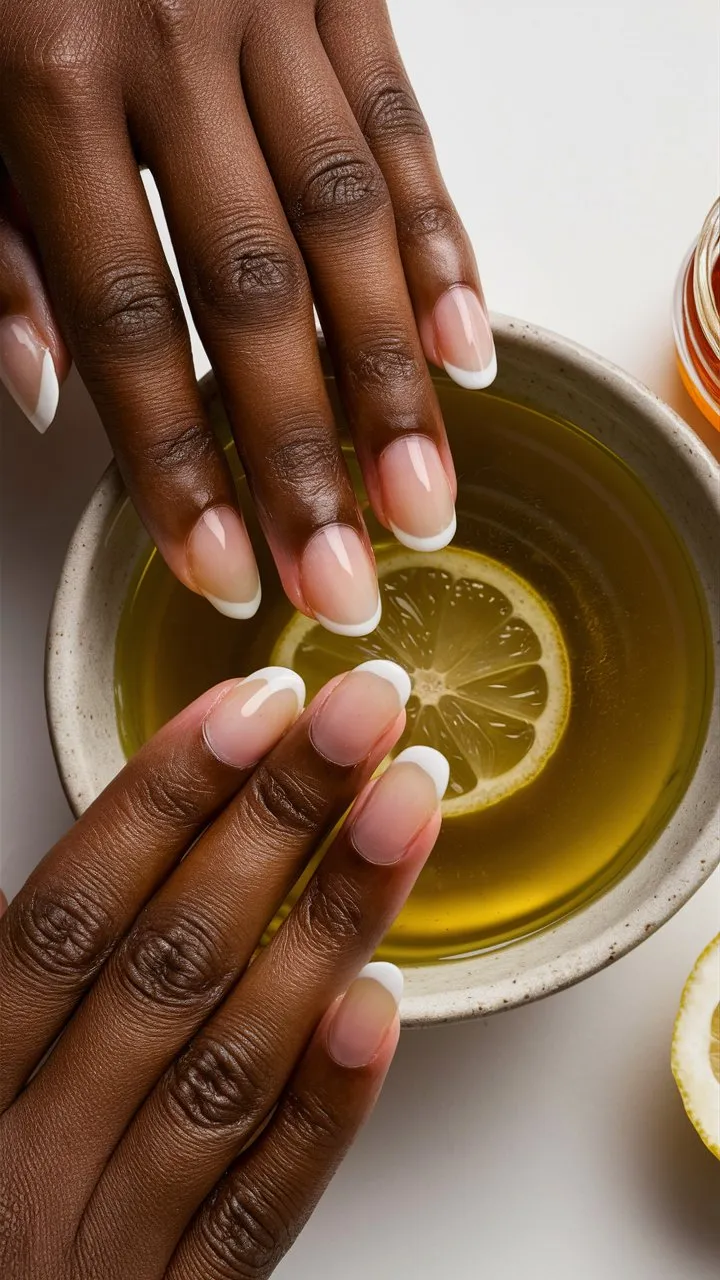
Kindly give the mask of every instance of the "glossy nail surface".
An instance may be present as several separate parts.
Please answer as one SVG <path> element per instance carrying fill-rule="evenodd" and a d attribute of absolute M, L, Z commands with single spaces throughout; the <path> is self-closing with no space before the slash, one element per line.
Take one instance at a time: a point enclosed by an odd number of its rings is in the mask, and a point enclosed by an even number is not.
<path fill-rule="evenodd" d="M 340 1066 L 357 1069 L 370 1063 L 378 1052 L 395 1020 L 403 991 L 403 975 L 396 966 L 383 962 L 373 962 L 364 968 L 345 994 L 336 1011 L 327 1033 L 327 1045 L 330 1055 Z"/>
<path fill-rule="evenodd" d="M 375 568 L 357 532 L 349 526 L 335 525 L 323 529 L 314 536 L 303 552 L 300 569 L 301 586 L 308 606 L 317 620 L 330 631 L 340 635 L 355 637 L 368 634 L 375 629 L 381 617 L 381 606 Z"/>
<path fill-rule="evenodd" d="M 52 422 L 56 412 L 59 398 L 59 385 L 52 355 L 40 340 L 34 326 L 27 318 L 20 316 L 9 316 L 0 320 L 0 378 L 19 407 L 39 433 L 44 433 Z"/>
<path fill-rule="evenodd" d="M 429 747 L 412 747 L 400 753 L 372 789 L 355 818 L 351 816 L 350 838 L 354 847 L 366 861 L 379 865 L 390 865 L 400 860 L 437 811 L 449 779 L 449 765 L 442 754 Z"/>
<path fill-rule="evenodd" d="M 413 550 L 433 552 L 445 546 L 452 540 L 456 530 L 455 508 L 447 477 L 435 444 L 426 437 L 410 436 L 395 440 L 382 454 L 378 463 L 384 510 L 393 532 L 399 541 Z"/>
<path fill-rule="evenodd" d="M 304 681 L 295 673 L 283 667 L 268 667 L 255 672 L 229 690 L 209 711 L 204 724 L 205 740 L 215 756 L 223 762 L 238 768 L 246 768 L 260 760 L 294 722 L 304 706 L 305 696 Z"/>
<path fill-rule="evenodd" d="M 381 737 L 394 723 L 410 696 L 411 686 L 409 676 L 398 664 L 385 660 L 374 660 L 359 666 L 342 678 L 313 717 L 310 729 L 310 736 L 314 746 L 324 757 L 340 765 L 354 765 L 364 760 Z"/>
<path fill-rule="evenodd" d="M 237 620 L 251 618 L 257 611 L 261 598 L 261 586 L 254 554 L 245 526 L 235 511 L 229 507 L 215 507 L 203 513 L 190 535 L 187 546 L 188 567 L 194 583 L 213 606 L 224 615 Z"/>
<path fill-rule="evenodd" d="M 456 286 L 446 291 L 436 305 L 433 317 L 436 348 L 446 371 L 453 380 L 464 388 L 474 390 L 488 387 L 497 374 L 497 362 L 493 337 L 487 311 L 475 292 L 466 286 Z"/>

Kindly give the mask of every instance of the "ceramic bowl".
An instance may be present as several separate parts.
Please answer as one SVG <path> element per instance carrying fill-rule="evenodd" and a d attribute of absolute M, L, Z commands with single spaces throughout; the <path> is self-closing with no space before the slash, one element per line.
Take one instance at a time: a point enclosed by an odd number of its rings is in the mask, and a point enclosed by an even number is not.
<path fill-rule="evenodd" d="M 601 896 L 573 915 L 522 941 L 466 959 L 407 969 L 402 1013 L 404 1025 L 413 1026 L 472 1018 L 542 997 L 587 977 L 638 944 L 670 917 L 705 880 L 720 858 L 720 712 L 716 681 L 715 698 L 701 758 L 680 805 L 643 859 Z M 500 370 L 493 391 L 537 410 L 568 419 L 596 437 L 627 462 L 661 503 L 694 560 L 712 621 L 717 671 L 720 651 L 720 469 L 685 423 L 647 389 L 597 356 L 556 335 L 508 318 L 494 319 Z M 60 774 L 74 813 L 82 812 L 124 763 L 115 718 L 113 671 L 116 632 L 126 589 L 148 540 L 127 498 L 115 464 L 110 466 L 93 494 L 69 546 L 52 613 L 48 637 L 46 687 L 50 731 Z M 209 400 L 216 392 L 207 379 L 202 389 Z"/>

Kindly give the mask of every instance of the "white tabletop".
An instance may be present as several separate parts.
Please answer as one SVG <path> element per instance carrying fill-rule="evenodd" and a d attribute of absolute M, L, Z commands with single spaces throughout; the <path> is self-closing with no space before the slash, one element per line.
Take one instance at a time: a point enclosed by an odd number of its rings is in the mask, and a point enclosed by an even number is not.
<path fill-rule="evenodd" d="M 290 1280 L 521 1280 L 715 1280 L 720 1249 L 720 1169 L 685 1122 L 669 1071 L 669 1038 L 682 984 L 698 951 L 720 929 L 720 883 L 717 874 L 668 925 L 631 955 L 591 980 L 545 1002 L 471 1025 L 406 1035 L 377 1112 L 279 1275 Z M 434 132 L 445 174 L 477 248 L 490 305 L 566 333 L 628 368 L 700 428 L 674 369 L 668 307 L 678 264 L 718 191 L 718 7 L 712 0 L 390 0 L 399 41 Z M 52 429 L 41 440 L 2 395 L 2 882 L 10 894 L 69 821 L 46 735 L 42 689 L 44 627 L 67 539 L 109 453 L 93 411 L 74 374 Z"/>

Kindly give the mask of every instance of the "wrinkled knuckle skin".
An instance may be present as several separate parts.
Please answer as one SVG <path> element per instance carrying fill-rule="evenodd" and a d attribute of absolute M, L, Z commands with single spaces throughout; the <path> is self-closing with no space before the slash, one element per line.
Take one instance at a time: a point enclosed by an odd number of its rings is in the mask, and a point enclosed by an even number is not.
<path fill-rule="evenodd" d="M 364 919 L 363 905 L 358 886 L 347 877 L 336 874 L 323 875 L 321 871 L 313 877 L 293 910 L 293 921 L 295 929 L 310 940 L 314 951 L 326 955 L 344 954 L 361 937 Z"/>
<path fill-rule="evenodd" d="M 399 215 L 397 219 L 398 240 L 403 247 L 431 237 L 445 236 L 458 241 L 462 235 L 462 229 L 457 211 L 448 203 L 436 202 L 421 205 Z"/>
<path fill-rule="evenodd" d="M 302 1095 L 291 1090 L 287 1093 L 283 1104 L 287 1127 L 292 1130 L 300 1146 L 315 1153 L 329 1154 L 342 1152 L 348 1143 L 347 1128 L 342 1119 L 320 1094 L 312 1092 Z"/>
<path fill-rule="evenodd" d="M 266 1101 L 260 1065 L 265 1049 L 245 1031 L 243 1042 L 230 1047 L 207 1038 L 200 1039 L 174 1064 L 164 1086 L 166 1103 L 169 1110 L 194 1130 L 217 1131 L 235 1129 L 239 1124 L 251 1132 L 261 1121 L 265 1115 Z"/>
<path fill-rule="evenodd" d="M 217 447 L 211 431 L 203 422 L 194 422 L 187 426 L 158 430 L 144 443 L 143 450 L 156 483 L 164 477 L 176 480 L 184 473 L 194 476 L 217 462 Z"/>
<path fill-rule="evenodd" d="M 256 825 L 269 836 L 276 835 L 279 827 L 285 837 L 304 837 L 318 833 L 328 808 L 326 799 L 317 786 L 308 778 L 291 771 L 277 768 L 268 761 L 263 764 L 253 775 L 247 787 L 248 811 L 252 813 Z"/>
<path fill-rule="evenodd" d="M 349 226 L 363 226 L 367 220 L 389 208 L 389 195 L 379 168 L 372 160 L 345 151 L 323 156 L 310 165 L 298 196 L 291 206 L 289 212 L 291 223 L 300 232 L 319 226 L 326 232 L 334 226 L 341 230 Z"/>
<path fill-rule="evenodd" d="M 369 143 L 380 143 L 407 137 L 428 137 L 428 131 L 426 123 L 415 98 L 409 87 L 381 74 L 367 86 L 363 102 L 359 111 L 359 123 Z"/>
<path fill-rule="evenodd" d="M 295 1235 L 281 1209 L 269 1199 L 258 1186 L 250 1184 L 236 1176 L 230 1183 L 218 1189 L 208 1202 L 207 1209 L 200 1220 L 199 1237 L 203 1254 L 214 1275 L 231 1275 L 238 1280 L 263 1280 L 271 1274 L 291 1245 Z"/>
<path fill-rule="evenodd" d="M 70 303 L 71 323 L 79 343 L 87 350 L 116 358 L 124 352 L 131 355 L 153 353 L 163 350 L 169 342 L 176 342 L 185 331 L 181 305 L 173 287 L 163 276 L 152 269 L 128 268 L 96 272 L 78 297 Z"/>
<path fill-rule="evenodd" d="M 297 512 L 299 502 L 309 514 L 313 526 L 331 521 L 342 515 L 341 504 L 350 485 L 336 436 L 317 420 L 288 421 L 283 422 L 282 432 L 274 439 L 266 441 L 264 457 L 264 479 L 269 492 L 285 493 Z"/>
<path fill-rule="evenodd" d="M 195 271 L 194 291 L 201 305 L 231 322 L 243 324 L 256 320 L 264 323 L 272 319 L 282 319 L 291 311 L 311 306 L 309 284 L 299 254 L 271 233 L 258 228 L 237 226 L 241 220 L 239 215 L 214 229 L 207 229 Z"/>
<path fill-rule="evenodd" d="M 144 826 L 152 824 L 181 833 L 196 826 L 210 797 L 199 785 L 198 779 L 183 769 L 177 757 L 170 753 L 165 759 L 163 767 L 138 771 L 133 780 L 133 785 L 126 802 L 128 821 L 134 826 L 140 819 Z"/>
<path fill-rule="evenodd" d="M 413 349 L 404 339 L 386 336 L 365 344 L 356 352 L 351 354 L 346 366 L 346 374 L 353 388 L 358 391 L 385 391 L 393 383 L 409 383 L 420 379 L 422 375 L 421 367 Z"/>
<path fill-rule="evenodd" d="M 220 961 L 214 932 L 201 919 L 180 915 L 158 920 L 149 913 L 138 921 L 118 952 L 115 969 L 122 987 L 134 997 L 165 1009 L 204 1008 L 213 1004 L 222 992 L 226 974 Z"/>
<path fill-rule="evenodd" d="M 56 888 L 46 887 L 22 895 L 9 911 L 5 923 L 11 947 L 23 967 L 36 975 L 73 986 L 87 983 L 100 968 L 112 948 L 114 937 L 111 920 L 106 910 L 82 892 L 68 885 Z"/>

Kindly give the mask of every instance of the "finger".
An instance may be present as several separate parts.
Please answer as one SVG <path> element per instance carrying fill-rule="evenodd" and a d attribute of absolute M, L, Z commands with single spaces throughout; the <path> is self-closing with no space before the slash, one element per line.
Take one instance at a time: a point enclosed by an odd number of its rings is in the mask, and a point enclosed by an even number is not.
<path fill-rule="evenodd" d="M 442 179 L 430 134 L 397 49 L 385 0 L 373 0 L 349 7 L 341 0 L 325 0 L 318 8 L 318 30 L 335 72 L 383 174 L 392 199 L 404 269 L 426 356 L 435 364 L 442 365 L 456 382 L 469 389 L 484 388 L 492 382 L 498 370 L 493 339 L 475 258 L 469 239 Z"/>
<path fill-rule="evenodd" d="M 407 546 L 428 551 L 445 545 L 455 533 L 454 474 L 437 398 L 427 369 L 398 250 L 393 212 L 387 188 L 333 71 L 308 10 L 307 27 L 290 47 L 278 28 L 272 41 L 259 34 L 248 38 L 243 66 L 243 81 L 255 127 L 306 262 L 325 334 L 329 342 L 343 401 L 371 502 L 378 518 Z M 268 82 L 277 85 L 283 107 L 267 91 Z M 269 24 L 282 22 L 282 6 Z"/>
<path fill-rule="evenodd" d="M 123 1205 L 119 1253 L 140 1236 L 149 1252 L 142 1259 L 148 1271 L 161 1268 L 172 1249 L 177 1232 L 272 1110 L 309 1038 L 327 1008 L 369 958 L 403 904 L 436 839 L 440 826 L 439 795 L 447 785 L 447 764 L 438 753 L 428 748 L 405 752 L 361 795 L 346 824 L 277 935 L 158 1085 L 115 1155 L 92 1206 L 95 1232 L 102 1232 L 110 1204 Z"/>
<path fill-rule="evenodd" d="M 59 89 L 52 104 L 21 116 L 37 123 L 9 141 L 8 161 L 35 232 L 48 282 L 72 355 L 96 403 L 129 490 L 145 524 L 174 573 L 191 588 L 206 595 L 221 611 L 235 617 L 250 617 L 259 604 L 259 581 L 253 551 L 237 508 L 235 490 L 226 461 L 206 419 L 194 375 L 189 340 L 178 296 L 160 245 L 125 128 L 121 105 L 110 96 L 97 105 L 98 86 L 66 102 Z M 58 135 L 64 144 L 47 155 L 48 139 Z"/>
<path fill-rule="evenodd" d="M 92 1114 L 92 1131 L 76 1158 L 76 1176 L 94 1179 L 134 1113 L 172 1059 L 221 1000 L 253 956 L 270 920 L 294 885 L 324 834 L 335 824 L 404 728 L 403 700 L 409 692 L 409 680 L 394 664 L 376 663 L 355 670 L 325 690 L 282 743 L 256 771 L 246 788 L 214 823 L 144 911 L 114 955 L 32 1087 L 32 1105 L 59 1114 L 46 1139 L 63 1150 L 74 1132 L 85 1132 Z M 79 1066 L 92 1055 L 93 1079 L 78 1097 L 73 1089 Z M 107 1199 L 127 1203 L 118 1178 Z M 138 1178 L 130 1174 L 127 1194 L 134 1198 Z M 217 750 L 217 722 L 208 729 Z M 131 1213 L 125 1221 L 133 1231 Z M 172 1213 L 166 1227 L 177 1221 Z"/>
<path fill-rule="evenodd" d="M 268 1278 L 299 1234 L 374 1106 L 397 1047 L 399 1035 L 398 1005 L 402 989 L 402 972 L 393 965 L 373 962 L 365 967 L 342 998 L 324 1018 L 265 1132 L 249 1151 L 233 1164 L 187 1231 L 167 1271 L 167 1280 L 196 1280 L 197 1276 L 253 1277 L 257 1280 Z"/>
<path fill-rule="evenodd" d="M 37 254 L 18 198 L 11 186 L 8 175 L 0 162 L 0 379 L 21 410 L 40 434 L 44 433 L 53 421 L 58 403 L 60 382 L 66 377 L 70 367 L 70 357 L 49 300 Z"/>
<path fill-rule="evenodd" d="M 159 187 L 194 318 L 216 372 L 259 515 L 287 592 L 294 605 L 339 634 L 362 635 L 373 629 L 380 617 L 379 596 L 371 548 L 341 451 L 319 359 L 309 284 L 302 261 L 257 142 L 240 89 L 236 57 L 216 71 L 212 86 L 203 83 L 168 116 L 165 101 L 155 103 L 156 127 L 140 134 Z"/>
<path fill-rule="evenodd" d="M 6 1046 L 0 1073 L 0 1106 L 5 1106 L 24 1083 L 148 897 L 216 811 L 231 798 L 261 756 L 276 742 L 297 716 L 304 693 L 302 681 L 292 673 L 258 672 L 241 682 L 227 682 L 201 697 L 160 731 L 127 766 L 37 868 L 0 923 L 0 1021 Z"/>

